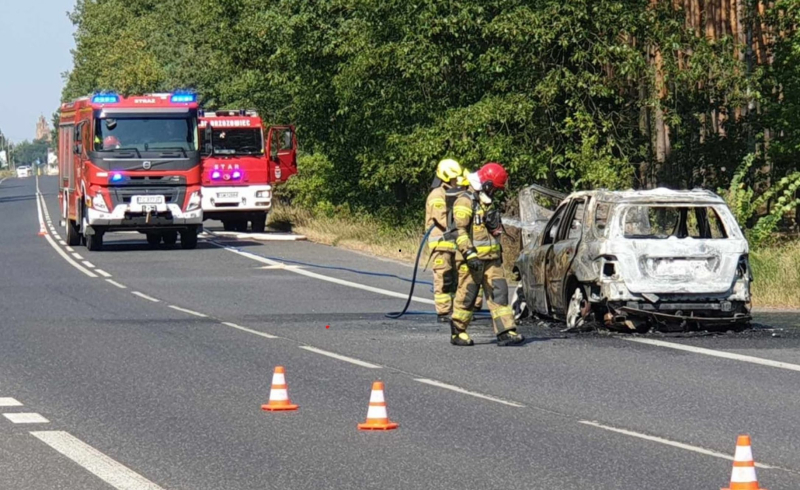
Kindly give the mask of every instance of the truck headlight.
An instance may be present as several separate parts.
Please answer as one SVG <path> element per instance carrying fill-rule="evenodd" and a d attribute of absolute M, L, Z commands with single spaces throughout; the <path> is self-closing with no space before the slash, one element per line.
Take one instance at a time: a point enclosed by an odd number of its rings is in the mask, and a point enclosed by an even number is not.
<path fill-rule="evenodd" d="M 191 194 L 186 210 L 187 212 L 192 211 L 200 208 L 202 203 L 201 198 L 201 193 L 198 191 L 196 191 Z"/>
<path fill-rule="evenodd" d="M 257 191 L 256 194 L 256 198 L 268 199 L 271 198 L 271 189 L 267 189 L 265 190 Z"/>
<path fill-rule="evenodd" d="M 109 209 L 102 194 L 98 192 L 95 196 L 91 201 L 91 206 L 95 209 L 102 212 L 109 212 Z"/>

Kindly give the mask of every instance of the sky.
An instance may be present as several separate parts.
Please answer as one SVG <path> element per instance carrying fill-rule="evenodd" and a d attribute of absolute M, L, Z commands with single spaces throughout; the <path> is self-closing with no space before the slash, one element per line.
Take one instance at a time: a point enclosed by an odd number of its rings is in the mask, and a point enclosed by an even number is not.
<path fill-rule="evenodd" d="M 74 48 L 73 32 L 74 28 L 66 14 L 73 9 L 74 0 L 0 0 L 0 130 L 15 143 L 34 138 L 37 120 L 42 114 L 51 125 L 52 114 L 57 111 L 64 82 L 62 74 L 71 69 L 72 61 L 70 50 Z"/>

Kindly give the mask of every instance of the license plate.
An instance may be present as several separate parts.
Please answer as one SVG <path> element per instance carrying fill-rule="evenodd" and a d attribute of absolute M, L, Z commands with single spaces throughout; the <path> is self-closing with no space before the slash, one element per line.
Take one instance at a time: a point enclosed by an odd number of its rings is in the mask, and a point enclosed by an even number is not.
<path fill-rule="evenodd" d="M 165 197 L 162 195 L 154 195 L 152 196 L 133 196 L 131 201 L 135 204 L 142 205 L 156 205 L 165 203 Z"/>
<path fill-rule="evenodd" d="M 238 197 L 238 192 L 219 192 L 221 193 L 217 193 L 217 198 L 220 199 L 237 199 Z"/>

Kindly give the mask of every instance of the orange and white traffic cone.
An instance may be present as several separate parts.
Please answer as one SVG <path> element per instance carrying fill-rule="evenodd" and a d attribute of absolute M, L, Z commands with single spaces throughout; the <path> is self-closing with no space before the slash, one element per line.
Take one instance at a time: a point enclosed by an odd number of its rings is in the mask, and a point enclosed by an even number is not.
<path fill-rule="evenodd" d="M 283 366 L 276 366 L 272 380 L 272 384 L 268 403 L 261 406 L 262 410 L 269 411 L 289 411 L 298 409 L 298 405 L 292 404 L 288 396 L 288 387 L 285 378 L 285 371 Z"/>
<path fill-rule="evenodd" d="M 369 405 L 366 422 L 357 425 L 359 430 L 391 430 L 399 427 L 398 423 L 391 422 L 388 417 L 387 408 L 384 395 L 384 384 L 380 381 L 375 381 L 373 385 Z"/>
<path fill-rule="evenodd" d="M 738 438 L 734 458 L 731 480 L 729 488 L 724 488 L 721 490 L 761 490 L 757 481 L 754 459 L 752 453 L 750 437 L 747 435 L 740 435 Z"/>

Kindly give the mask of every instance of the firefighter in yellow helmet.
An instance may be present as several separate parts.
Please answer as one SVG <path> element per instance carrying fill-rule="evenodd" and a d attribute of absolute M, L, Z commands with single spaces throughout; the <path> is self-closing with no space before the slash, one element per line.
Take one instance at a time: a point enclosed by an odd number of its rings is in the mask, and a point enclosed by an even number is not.
<path fill-rule="evenodd" d="M 452 204 L 463 191 L 458 185 L 463 176 L 462 168 L 457 161 L 450 159 L 444 159 L 437 165 L 435 185 L 429 194 L 426 201 L 426 210 L 425 229 L 434 226 L 429 237 L 428 242 L 431 252 L 430 261 L 432 265 L 434 280 L 434 298 L 437 315 L 440 322 L 448 322 L 452 310 L 453 300 L 458 284 L 458 276 L 456 260 L 457 248 L 454 238 L 447 239 L 443 236 L 451 220 L 449 213 L 452 209 Z"/>
<path fill-rule="evenodd" d="M 487 305 L 491 313 L 493 326 L 499 346 L 521 344 L 525 338 L 515 331 L 514 315 L 508 301 L 508 288 L 502 265 L 502 254 L 499 237 L 502 233 L 499 212 L 491 205 L 494 192 L 505 187 L 509 175 L 501 165 L 491 162 L 467 176 L 470 186 L 469 191 L 463 193 L 454 203 L 453 214 L 457 247 L 464 256 L 466 264 L 462 265 L 463 277 L 459 284 L 454 303 L 451 322 L 451 343 L 460 346 L 469 346 L 474 344 L 466 331 L 473 317 L 473 309 L 481 284 L 488 293 Z"/>
<path fill-rule="evenodd" d="M 461 267 L 466 264 L 466 263 L 461 252 L 457 252 L 456 257 L 456 267 L 458 274 L 458 284 L 461 284 L 469 274 L 469 270 L 468 267 Z M 461 176 L 458 180 L 458 186 L 465 192 L 469 190 L 469 183 L 467 176 L 471 173 L 466 167 L 462 167 L 463 171 Z M 472 311 L 480 311 L 483 305 L 484 289 L 482 285 L 480 285 L 477 297 Z M 448 226 L 453 227 L 453 223 L 449 223 Z"/>

